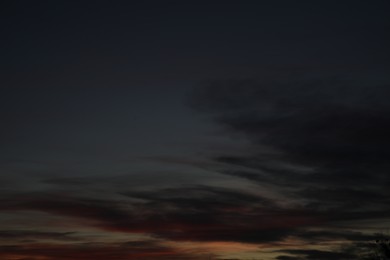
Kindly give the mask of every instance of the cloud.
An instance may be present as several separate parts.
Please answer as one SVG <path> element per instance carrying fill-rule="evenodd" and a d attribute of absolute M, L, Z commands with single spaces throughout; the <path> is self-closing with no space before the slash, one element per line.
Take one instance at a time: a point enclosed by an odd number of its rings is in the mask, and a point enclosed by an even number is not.
<path fill-rule="evenodd" d="M 87 260 L 110 259 L 125 260 L 138 259 L 142 260 L 163 259 L 192 259 L 190 260 L 202 259 L 200 253 L 200 256 L 195 253 L 189 254 L 169 247 L 163 246 L 153 241 L 131 241 L 126 243 L 120 244 L 99 243 L 95 244 L 88 243 L 72 244 L 41 244 L 36 243 L 21 245 L 20 244 L 16 245 L 0 246 L 0 257 L 3 259 L 39 259 L 58 260 L 81 259 Z"/>
<path fill-rule="evenodd" d="M 363 207 L 369 204 L 380 202 L 386 203 L 390 197 L 386 187 L 390 182 L 390 178 L 387 173 L 389 166 L 388 160 L 389 156 L 390 139 L 387 133 L 390 132 L 390 106 L 387 98 L 390 94 L 390 79 L 381 77 L 348 75 L 344 77 L 324 77 L 320 78 L 305 76 L 263 80 L 234 80 L 215 82 L 202 89 L 195 102 L 198 110 L 211 114 L 214 120 L 232 133 L 244 136 L 251 141 L 252 154 L 234 155 L 221 155 L 213 158 L 217 162 L 226 164 L 225 174 L 245 178 L 258 183 L 268 183 L 284 187 L 296 187 L 296 196 L 311 200 L 314 203 L 335 204 L 358 204 Z"/>
<path fill-rule="evenodd" d="M 341 231 L 329 230 L 322 229 L 324 230 L 318 230 L 314 231 L 304 230 L 298 231 L 292 234 L 292 235 L 305 240 L 312 243 L 318 243 L 324 241 L 339 241 L 343 240 L 350 241 L 363 241 L 361 242 L 369 241 L 373 241 L 378 238 L 378 235 L 372 234 L 366 234 L 361 232 L 353 231 L 347 231 L 345 230 Z"/>
<path fill-rule="evenodd" d="M 73 232 L 46 232 L 31 230 L 0 230 L 0 239 L 9 240 L 16 240 L 35 239 L 39 239 L 39 240 L 43 239 L 69 241 L 73 241 L 78 239 L 72 235 L 74 235 L 77 233 Z"/>
<path fill-rule="evenodd" d="M 342 223 L 359 228 L 370 228 L 370 224 L 359 227 L 356 221 L 376 222 L 390 218 L 390 193 L 388 189 L 390 182 L 389 168 L 390 148 L 390 104 L 388 100 L 390 93 L 390 78 L 386 75 L 371 72 L 363 74 L 350 73 L 342 76 L 313 75 L 282 75 L 278 78 L 215 81 L 198 89 L 192 101 L 192 106 L 225 129 L 225 133 L 233 138 L 244 138 L 249 142 L 247 152 L 225 151 L 211 158 L 215 162 L 214 170 L 226 175 L 246 180 L 261 188 L 270 187 L 290 210 L 301 211 L 302 217 L 311 215 L 313 221 L 288 231 L 286 236 L 316 243 L 339 240 L 346 241 L 361 241 L 374 238 L 364 233 L 351 231 L 337 224 Z M 277 259 L 330 259 L 349 258 L 348 253 L 340 253 L 317 250 L 288 251 L 295 256 L 281 256 Z M 268 212 L 277 207 L 269 205 Z M 313 227 L 317 228 L 317 232 L 310 231 Z M 274 205 L 280 205 L 277 200 Z"/>
<path fill-rule="evenodd" d="M 168 188 L 135 189 L 132 185 L 127 191 L 111 189 L 110 196 L 91 199 L 82 190 L 86 181 L 71 180 L 67 181 L 52 179 L 48 182 L 61 186 L 71 183 L 78 186 L 81 194 L 67 195 L 51 192 L 41 193 L 9 194 L 2 199 L 0 210 L 14 212 L 30 210 L 79 219 L 90 226 L 111 232 L 148 235 L 163 241 L 186 242 L 235 242 L 276 246 L 292 240 L 303 244 L 315 246 L 332 242 L 343 243 L 350 241 L 360 242 L 373 239 L 372 235 L 342 227 L 341 223 L 352 225 L 355 221 L 372 221 L 382 218 L 390 218 L 390 203 L 388 165 L 390 139 L 387 134 L 390 130 L 390 106 L 387 99 L 390 93 L 390 86 L 387 81 L 349 76 L 344 78 L 328 77 L 322 79 L 307 77 L 260 81 L 250 80 L 233 80 L 213 83 L 203 89 L 195 103 L 199 111 L 209 114 L 214 121 L 222 126 L 231 137 L 245 137 L 249 149 L 236 151 L 225 150 L 197 163 L 192 160 L 172 160 L 173 163 L 188 164 L 221 174 L 234 180 L 238 178 L 248 181 L 252 187 L 250 191 L 238 186 L 227 188 L 215 184 L 192 186 L 175 184 Z M 276 252 L 281 254 L 278 259 L 327 259 L 344 257 L 348 259 L 354 252 L 311 249 L 290 249 Z M 126 245 L 138 248 L 132 253 L 143 254 L 146 248 L 156 248 L 156 252 L 166 252 L 166 259 L 174 259 L 176 251 L 138 242 L 130 242 Z M 114 259 L 133 259 L 111 244 L 105 252 L 119 255 Z M 20 233 L 20 237 L 54 238 L 56 234 Z M 74 255 L 88 253 L 89 247 L 82 246 L 81 253 L 75 249 Z M 28 255 L 34 248 L 17 248 Z M 57 234 L 59 239 L 73 236 L 71 234 Z M 2 236 L 19 235 L 8 231 Z M 12 250 L 3 247 L 3 251 Z"/>
<path fill-rule="evenodd" d="M 303 208 L 284 208 L 268 198 L 247 192 L 218 187 L 200 186 L 183 188 L 172 188 L 140 192 L 130 191 L 122 194 L 130 200 L 124 200 L 120 203 L 116 201 L 88 199 L 78 197 L 60 196 L 53 194 L 27 194 L 13 199 L 9 198 L 2 205 L 2 210 L 13 212 L 30 210 L 41 211 L 52 214 L 87 220 L 88 225 L 110 232 L 142 234 L 150 235 L 163 240 L 197 242 L 213 242 L 217 241 L 247 243 L 255 244 L 280 242 L 290 237 L 294 237 L 312 243 L 324 241 L 328 239 L 351 240 L 361 241 L 373 237 L 357 232 L 323 231 L 325 230 L 309 231 L 305 229 L 315 226 L 321 226 L 331 218 Z M 46 239 L 69 240 L 75 234 L 70 232 L 62 233 L 31 231 L 0 231 L 0 237 L 15 238 L 26 238 L 39 240 Z"/>
<path fill-rule="evenodd" d="M 281 208 L 274 203 L 271 199 L 241 191 L 232 190 L 219 187 L 198 186 L 191 188 L 165 189 L 158 191 L 142 193 L 131 192 L 125 193 L 128 196 L 145 200 L 145 207 L 155 209 L 152 215 L 159 211 L 161 215 L 160 221 L 164 228 L 155 228 L 155 233 L 159 236 L 173 240 L 186 241 L 226 241 L 231 242 L 254 243 L 278 241 L 284 238 L 295 228 L 313 224 L 317 219 L 306 215 L 306 212 Z"/>
<path fill-rule="evenodd" d="M 51 214 L 70 217 L 81 220 L 83 225 L 87 224 L 96 228 L 115 233 L 143 234 L 157 238 L 161 241 L 192 242 L 200 242 L 205 243 L 218 241 L 257 244 L 268 244 L 273 247 L 279 243 L 289 239 L 297 239 L 313 245 L 331 240 L 336 241 L 362 241 L 374 238 L 361 232 L 330 231 L 325 229 L 309 230 L 312 226 L 322 226 L 329 219 L 314 211 L 303 208 L 283 207 L 273 200 L 248 191 L 206 186 L 194 186 L 145 191 L 131 191 L 123 193 L 123 200 L 101 200 L 55 194 L 32 193 L 6 198 L 1 205 L 1 210 L 15 213 L 28 210 L 41 211 Z M 111 259 L 115 254 L 117 259 L 164 259 L 175 259 L 177 253 L 177 259 L 192 259 L 186 252 L 165 252 L 163 248 L 159 251 L 156 242 L 140 241 L 131 241 L 117 245 L 101 245 L 102 252 L 97 250 L 91 257 Z M 34 243 L 34 247 L 28 244 L 11 247 L 3 247 L 3 256 L 14 255 L 16 251 L 26 255 L 40 255 L 38 253 L 65 250 L 70 254 L 74 255 L 73 259 L 87 255 L 91 247 L 85 245 L 66 248 L 53 244 L 40 244 Z M 76 233 L 61 232 L 21 231 L 6 230 L 0 233 L 0 237 L 27 239 L 31 241 L 40 241 L 48 239 L 69 241 Z M 123 251 L 122 247 L 137 248 L 126 255 Z M 52 255 L 44 255 L 50 259 L 62 259 Z M 149 253 L 144 255 L 143 250 Z M 159 256 L 157 252 L 162 252 Z"/>
<path fill-rule="evenodd" d="M 6 199 L 0 208 L 11 212 L 31 210 L 40 211 L 52 214 L 88 220 L 89 225 L 108 231 L 114 232 L 147 234 L 164 239 L 176 241 L 194 241 L 203 242 L 220 241 L 250 243 L 270 242 L 282 240 L 298 227 L 310 225 L 319 221 L 316 217 L 308 216 L 305 211 L 279 208 L 269 199 L 242 191 L 236 191 L 220 187 L 196 186 L 198 187 L 164 189 L 145 192 L 129 192 L 122 194 L 128 197 L 128 201 L 124 200 L 120 203 L 116 201 L 109 201 L 76 197 L 60 196 L 53 194 L 30 194 Z"/>
<path fill-rule="evenodd" d="M 341 259 L 348 260 L 356 259 L 358 255 L 344 252 L 335 252 L 319 250 L 306 250 L 302 249 L 304 250 L 281 250 L 281 252 L 290 254 L 295 255 L 297 255 L 297 257 L 293 256 L 279 256 L 275 259 L 282 260 L 292 260 L 299 259 L 304 260 L 315 259 L 322 260 Z"/>

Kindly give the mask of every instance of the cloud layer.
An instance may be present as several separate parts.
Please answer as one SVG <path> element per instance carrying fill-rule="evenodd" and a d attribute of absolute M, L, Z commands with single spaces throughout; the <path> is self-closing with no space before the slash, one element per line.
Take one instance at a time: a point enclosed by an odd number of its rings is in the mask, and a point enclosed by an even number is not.
<path fill-rule="evenodd" d="M 221 176 L 222 182 L 183 184 L 179 182 L 161 185 L 158 180 L 150 180 L 150 186 L 137 187 L 131 183 L 132 177 L 98 178 L 94 175 L 77 178 L 52 177 L 48 179 L 43 175 L 34 180 L 38 189 L 29 191 L 7 189 L 3 191 L 0 209 L 3 213 L 19 217 L 28 216 L 34 211 L 48 215 L 41 221 L 49 223 L 46 230 L 38 224 L 28 229 L 1 227 L 0 240 L 5 241 L 0 249 L 0 257 L 8 259 L 104 259 L 222 259 L 226 256 L 216 249 L 215 243 L 222 243 L 227 248 L 236 246 L 237 260 L 249 254 L 279 259 L 353 259 L 362 252 L 355 247 L 347 247 L 351 243 L 360 244 L 378 237 L 374 233 L 385 227 L 385 222 L 390 218 L 389 163 L 390 106 L 387 101 L 390 94 L 389 81 L 377 77 L 349 75 L 345 77 L 282 77 L 277 80 L 236 80 L 216 81 L 200 89 L 194 98 L 193 104 L 198 112 L 204 113 L 221 126 L 226 135 L 245 141 L 245 149 L 216 149 L 209 158 L 148 158 L 162 164 L 188 166 L 217 176 Z M 81 226 L 104 232 L 109 238 L 105 243 L 84 239 L 84 230 L 74 231 Z M 49 215 L 71 220 L 66 226 L 66 231 L 57 231 Z M 132 240 L 122 238 L 115 242 L 109 242 L 119 235 L 133 236 Z M 194 245 L 191 250 L 185 247 L 186 242 Z M 10 176 L 11 183 L 18 183 L 17 179 Z"/>
<path fill-rule="evenodd" d="M 222 126 L 235 138 L 246 138 L 251 145 L 247 153 L 239 154 L 227 151 L 223 154 L 215 156 L 213 160 L 226 166 L 219 169 L 221 173 L 248 180 L 262 187 L 271 186 L 278 192 L 283 199 L 295 209 L 300 208 L 305 216 L 309 216 L 318 221 L 307 225 L 312 227 L 316 226 L 325 230 L 344 225 L 363 230 L 374 226 L 378 227 L 390 217 L 390 195 L 388 188 L 390 181 L 389 169 L 390 125 L 390 105 L 388 101 L 390 94 L 390 80 L 385 76 L 373 72 L 363 75 L 350 74 L 341 76 L 283 75 L 277 79 L 273 78 L 257 80 L 236 80 L 216 81 L 201 89 L 193 103 L 195 108 L 209 114 L 213 120 Z M 348 254 L 336 256 L 334 252 L 306 251 L 293 250 L 288 253 L 299 255 L 300 259 L 321 259 L 348 258 Z M 335 233 L 326 239 L 330 241 L 343 239 L 355 241 L 364 235 L 352 236 L 346 231 Z M 324 237 L 319 233 L 304 233 L 297 236 L 310 241 L 319 241 Z M 371 223 L 364 226 L 359 226 L 358 221 L 364 221 Z M 279 259 L 297 259 L 284 256 Z M 293 235 L 294 231 L 290 230 L 287 235 Z"/>

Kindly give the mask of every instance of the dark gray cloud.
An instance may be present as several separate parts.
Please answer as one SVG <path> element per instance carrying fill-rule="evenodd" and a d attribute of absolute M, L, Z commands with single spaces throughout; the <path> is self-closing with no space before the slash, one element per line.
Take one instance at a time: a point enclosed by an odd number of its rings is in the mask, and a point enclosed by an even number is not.
<path fill-rule="evenodd" d="M 287 232 L 291 236 L 314 242 L 342 240 L 347 241 L 361 241 L 375 239 L 372 235 L 340 229 L 336 232 L 330 231 L 341 222 L 351 224 L 358 220 L 367 221 L 365 226 L 354 226 L 358 228 L 368 228 L 372 225 L 381 226 L 380 222 L 390 217 L 390 194 L 388 190 L 390 182 L 389 168 L 390 148 L 390 104 L 388 100 L 390 96 L 390 79 L 384 74 L 371 72 L 364 73 L 351 73 L 339 76 L 309 75 L 282 75 L 278 78 L 247 80 L 226 80 L 213 82 L 199 89 L 192 104 L 195 109 L 209 115 L 211 119 L 221 125 L 231 137 L 249 139 L 248 151 L 242 154 L 232 151 L 226 151 L 212 158 L 219 167 L 215 167 L 220 173 L 248 180 L 262 187 L 270 185 L 294 208 L 304 208 L 307 214 L 322 220 L 318 223 L 312 225 L 322 228 L 318 233 L 300 228 Z M 277 259 L 354 259 L 354 255 L 344 252 L 330 252 L 314 250 L 295 250 L 290 252 L 297 256 L 281 256 Z"/>
<path fill-rule="evenodd" d="M 376 239 L 374 235 L 368 235 L 362 232 L 340 230 L 336 228 L 332 230 L 327 229 L 327 222 L 335 220 L 330 212 L 320 212 L 312 208 L 286 207 L 279 205 L 277 201 L 242 190 L 208 186 L 194 186 L 145 191 L 131 191 L 122 193 L 123 197 L 122 201 L 90 199 L 79 196 L 68 196 L 52 193 L 32 193 L 6 198 L 3 202 L 0 210 L 17 212 L 26 210 L 41 211 L 46 213 L 74 218 L 75 222 L 79 219 L 88 220 L 89 225 L 109 232 L 148 234 L 160 239 L 181 242 L 185 241 L 204 242 L 224 241 L 256 244 L 279 243 L 289 238 L 305 241 L 305 243 L 315 245 L 332 241 L 367 241 Z M 142 241 L 123 243 L 119 249 L 117 244 L 108 250 L 113 253 L 124 254 L 124 248 L 135 248 L 132 252 L 138 253 L 160 251 L 172 254 L 172 260 L 176 253 L 179 259 L 187 259 L 188 256 Z M 72 237 L 73 233 L 64 233 L 8 231 L 3 231 L 0 236 L 38 240 L 47 239 L 66 239 Z M 327 257 L 347 255 L 347 253 L 319 252 L 315 251 L 281 251 L 280 254 L 288 254 L 290 258 L 297 256 L 299 260 L 304 256 L 308 259 L 327 259 Z M 5 252 L 14 252 L 20 250 L 26 254 L 30 253 L 29 248 L 19 246 L 15 249 L 3 248 Z M 82 248 L 80 253 L 89 252 L 89 248 Z M 322 227 L 311 231 L 312 226 Z M 366 219 L 362 214 L 359 218 Z M 344 216 L 342 220 L 348 219 Z M 104 253 L 100 252 L 102 258 Z"/>
<path fill-rule="evenodd" d="M 334 252 L 318 250 L 284 250 L 280 252 L 296 255 L 297 255 L 297 257 L 293 256 L 278 256 L 277 259 L 280 260 L 293 260 L 297 259 L 306 260 L 312 259 L 325 260 L 339 259 L 348 260 L 352 260 L 357 258 L 357 256 L 358 255 L 344 252 Z"/>
<path fill-rule="evenodd" d="M 251 81 L 243 80 L 219 82 L 205 88 L 207 92 L 200 97 L 201 108 L 209 110 L 216 115 L 216 120 L 233 131 L 243 134 L 258 144 L 268 145 L 287 153 L 290 159 L 315 166 L 319 164 L 332 168 L 347 167 L 381 166 L 387 163 L 388 154 L 386 148 L 390 142 L 387 133 L 390 127 L 389 120 L 390 107 L 387 100 L 390 93 L 389 81 L 381 81 L 374 79 L 370 80 L 363 78 L 332 78 L 318 79 L 289 77 L 271 81 Z"/>
<path fill-rule="evenodd" d="M 51 1 L 37 3 L 9 1 L 1 8 L 3 26 L 0 99 L 0 227 L 0 258 L 63 260 L 76 259 L 192 259 L 192 256 L 154 242 L 137 241 L 119 245 L 110 244 L 113 239 L 136 235 L 156 237 L 184 249 L 188 244 L 182 241 L 211 242 L 218 241 L 252 243 L 242 247 L 281 247 L 292 241 L 316 245 L 321 242 L 372 239 L 367 233 L 341 229 L 342 225 L 357 221 L 371 223 L 390 216 L 388 164 L 389 152 L 389 83 L 381 75 L 335 77 L 323 76 L 327 70 L 378 68 L 384 71 L 389 68 L 389 2 L 385 0 L 344 2 L 316 1 L 269 1 L 206 3 L 183 1 L 179 3 L 109 3 L 97 0 L 93 4 Z M 270 75 L 266 80 L 228 80 L 215 82 L 205 87 L 195 103 L 198 111 L 191 111 L 184 99 L 196 81 L 210 77 L 255 76 Z M 108 240 L 105 244 L 71 246 L 67 238 L 79 238 L 83 241 Z M 327 253 L 316 251 L 289 251 L 289 257 L 319 256 Z M 38 241 L 49 244 L 40 245 L 27 242 L 11 245 L 8 239 Z M 281 73 L 308 70 L 311 76 L 294 76 Z M 97 235 L 106 234 L 105 238 L 90 236 L 89 230 L 97 230 Z M 212 117 L 211 123 L 204 120 L 199 110 Z M 242 258 L 225 254 L 219 258 Z M 60 232 L 76 230 L 75 234 Z"/>
<path fill-rule="evenodd" d="M 33 193 L 5 198 L 0 209 L 4 211 L 18 212 L 27 210 L 40 211 L 55 215 L 70 217 L 76 219 L 87 219 L 90 225 L 106 231 L 128 233 L 141 233 L 176 241 L 197 241 L 201 242 L 222 241 L 250 243 L 271 242 L 279 241 L 296 232 L 297 228 L 309 226 L 318 221 L 315 216 L 308 216 L 307 211 L 296 209 L 287 209 L 277 206 L 272 200 L 246 192 L 205 186 L 183 188 L 155 190 L 147 192 L 128 192 L 122 195 L 127 196 L 120 202 L 116 200 L 103 200 L 44 193 Z M 38 233 L 28 234 L 23 234 L 40 236 Z M 8 236 L 16 234 L 7 232 Z"/>
<path fill-rule="evenodd" d="M 159 259 L 170 259 L 168 260 L 178 259 L 199 260 L 205 258 L 200 254 L 190 254 L 184 253 L 179 250 L 162 245 L 154 241 L 129 241 L 131 242 L 121 244 L 105 243 L 89 243 L 67 244 L 34 243 L 26 245 L 4 245 L 0 246 L 0 256 L 3 259 L 10 259 L 9 257 L 26 260 L 29 259 L 38 259 L 42 258 L 50 260 L 86 259 L 84 260 L 95 259 L 107 259 L 130 260 L 135 259 L 150 260 L 158 258 Z"/>
<path fill-rule="evenodd" d="M 366 200 L 378 201 L 389 198 L 386 188 L 390 181 L 387 171 L 389 166 L 388 162 L 390 142 L 388 134 L 390 130 L 390 106 L 388 102 L 390 95 L 390 80 L 379 75 L 362 76 L 350 75 L 343 77 L 335 77 L 315 78 L 306 76 L 300 77 L 284 77 L 280 79 L 259 81 L 249 80 L 236 80 L 217 82 L 203 89 L 197 100 L 196 106 L 212 114 L 214 119 L 232 132 L 240 134 L 252 141 L 252 155 L 234 156 L 219 156 L 214 160 L 231 165 L 237 165 L 256 170 L 265 174 L 261 175 L 252 172 L 227 170 L 227 174 L 245 177 L 260 182 L 267 181 L 282 185 L 306 185 L 300 196 L 309 197 L 318 196 L 318 200 L 322 200 L 325 193 L 329 192 L 328 201 L 340 199 L 349 203 L 354 197 L 357 201 Z M 311 187 L 321 188 L 318 193 L 314 191 L 309 195 Z M 272 154 L 267 151 L 267 147 L 278 152 Z M 289 168 L 284 165 L 296 166 Z M 306 173 L 303 169 L 308 169 Z"/>
<path fill-rule="evenodd" d="M 0 239 L 14 240 L 37 239 L 42 239 L 59 240 L 70 241 L 79 240 L 74 236 L 77 232 L 47 232 L 28 230 L 1 230 L 0 233 Z"/>
<path fill-rule="evenodd" d="M 275 206 L 273 201 L 267 198 L 241 191 L 218 187 L 204 186 L 200 185 L 195 187 L 173 188 L 163 189 L 152 192 L 125 192 L 123 194 L 132 198 L 138 198 L 148 201 L 145 203 L 153 203 L 161 206 L 164 205 L 176 207 L 177 209 L 194 210 L 200 210 L 217 211 L 225 207 L 243 207 L 247 206 L 249 207 L 254 205 L 258 207 L 261 206 Z"/>
<path fill-rule="evenodd" d="M 346 244 L 336 247 L 332 251 L 328 250 L 310 249 L 289 249 L 277 250 L 284 254 L 275 258 L 281 260 L 290 260 L 298 259 L 302 260 L 319 259 L 327 260 L 338 259 L 342 260 L 363 259 L 388 259 L 386 258 L 380 258 L 380 255 L 385 256 L 383 251 L 380 247 L 378 243 L 372 242 L 357 242 L 353 243 Z M 382 237 L 382 235 L 377 234 L 376 237 Z"/>

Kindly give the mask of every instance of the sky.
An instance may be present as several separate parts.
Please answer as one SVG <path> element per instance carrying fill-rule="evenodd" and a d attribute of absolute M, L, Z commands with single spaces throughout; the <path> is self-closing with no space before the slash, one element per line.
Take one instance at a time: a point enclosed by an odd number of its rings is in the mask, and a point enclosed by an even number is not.
<path fill-rule="evenodd" d="M 390 136 L 390 51 L 390 3 L 385 0 L 361 1 L 125 1 L 16 1 L 1 3 L 0 80 L 0 258 L 6 260 L 134 260 L 238 260 L 355 259 L 371 251 L 370 243 L 388 232 L 390 225 Z"/>

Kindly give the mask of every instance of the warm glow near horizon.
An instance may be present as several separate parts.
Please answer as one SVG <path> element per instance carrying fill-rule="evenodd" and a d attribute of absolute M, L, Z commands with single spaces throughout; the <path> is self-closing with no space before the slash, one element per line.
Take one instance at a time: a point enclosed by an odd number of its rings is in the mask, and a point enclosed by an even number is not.
<path fill-rule="evenodd" d="M 355 260 L 366 257 L 390 258 L 390 245 L 386 244 L 390 222 L 390 48 L 390 1 L 381 0 L 365 1 L 198 1 L 23 1 L 3 1 L 0 18 L 2 26 L 0 48 L 0 260 L 345 260 Z"/>

